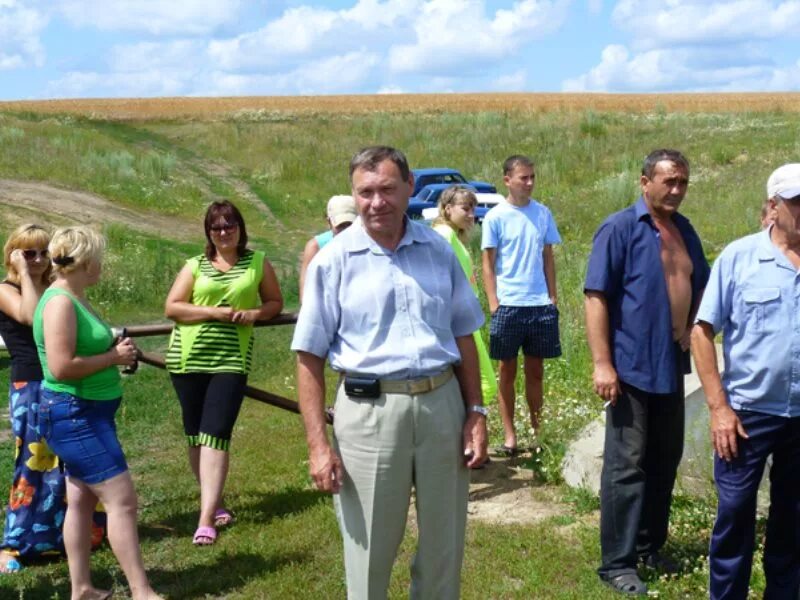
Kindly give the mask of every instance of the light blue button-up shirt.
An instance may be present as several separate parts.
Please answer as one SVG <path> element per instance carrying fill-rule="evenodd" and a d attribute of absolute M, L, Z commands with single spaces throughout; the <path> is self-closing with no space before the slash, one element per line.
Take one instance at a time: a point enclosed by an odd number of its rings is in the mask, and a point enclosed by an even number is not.
<path fill-rule="evenodd" d="M 710 324 L 716 332 L 723 330 L 724 371 L 722 381 L 732 408 L 788 417 L 800 417 L 800 272 L 771 241 L 768 230 L 736 240 L 725 248 L 714 264 L 696 319 Z"/>
<path fill-rule="evenodd" d="M 405 379 L 434 375 L 461 361 L 455 338 L 471 334 L 482 325 L 484 318 L 481 308 L 449 244 L 429 227 L 406 219 L 406 231 L 396 250 L 392 252 L 382 247 L 367 235 L 358 218 L 353 225 L 338 235 L 315 256 L 307 270 L 302 305 L 291 345 L 292 350 L 308 352 L 320 357 L 328 356 L 332 368 L 337 371 L 389 379 Z"/>

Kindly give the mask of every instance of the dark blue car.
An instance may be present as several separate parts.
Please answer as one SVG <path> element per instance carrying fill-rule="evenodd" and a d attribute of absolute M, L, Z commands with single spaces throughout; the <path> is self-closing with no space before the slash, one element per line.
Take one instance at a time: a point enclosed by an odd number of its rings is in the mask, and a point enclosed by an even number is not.
<path fill-rule="evenodd" d="M 475 209 L 475 219 L 477 223 L 481 223 L 489 210 L 502 198 L 496 194 L 481 191 L 471 184 L 454 184 L 430 184 L 421 189 L 418 195 L 410 199 L 406 213 L 410 218 L 417 219 L 424 219 L 423 211 L 427 209 L 437 209 L 439 199 L 443 191 L 454 185 L 460 185 L 476 194 L 478 198 L 478 203 Z"/>
<path fill-rule="evenodd" d="M 449 168 L 424 168 L 422 169 L 411 169 L 414 176 L 414 189 L 412 195 L 415 197 L 421 193 L 422 189 L 432 184 L 442 184 L 453 185 L 457 184 L 466 185 L 478 192 L 496 192 L 496 188 L 492 184 L 481 181 L 468 181 L 459 171 Z"/>

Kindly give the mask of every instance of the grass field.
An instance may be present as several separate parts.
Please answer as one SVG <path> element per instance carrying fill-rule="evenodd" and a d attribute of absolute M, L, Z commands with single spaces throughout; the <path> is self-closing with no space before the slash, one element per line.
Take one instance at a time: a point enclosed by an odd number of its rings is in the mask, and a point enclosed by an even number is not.
<path fill-rule="evenodd" d="M 325 202 L 330 195 L 348 191 L 347 164 L 352 153 L 364 144 L 387 143 L 405 150 L 414 166 L 453 166 L 471 177 L 501 185 L 500 163 L 509 153 L 529 153 L 537 163 L 537 197 L 552 209 L 564 241 L 556 250 L 564 357 L 547 363 L 543 451 L 524 464 L 536 474 L 530 498 L 559 505 L 560 516 L 525 525 L 471 524 L 464 573 L 464 598 L 612 598 L 593 574 L 599 555 L 595 497 L 561 487 L 558 468 L 568 442 L 600 409 L 590 390 L 590 368 L 582 322 L 582 284 L 591 237 L 603 217 L 635 200 L 641 159 L 653 147 L 679 147 L 692 163 L 691 187 L 683 208 L 698 230 L 710 260 L 732 239 L 755 230 L 767 175 L 777 166 L 800 156 L 800 94 L 631 96 L 589 95 L 483 95 L 233 99 L 192 99 L 0 103 L 0 179 L 33 181 L 96 194 L 112 203 L 158 217 L 196 223 L 194 234 L 157 237 L 120 225 L 105 228 L 111 242 L 103 282 L 92 291 L 93 301 L 115 325 L 159 321 L 166 291 L 185 257 L 201 251 L 203 207 L 213 198 L 228 197 L 243 209 L 253 246 L 265 249 L 277 268 L 289 310 L 297 306 L 297 257 L 308 237 L 322 228 Z M 189 544 L 196 517 L 196 492 L 185 461 L 175 396 L 164 373 L 145 367 L 126 381 L 119 427 L 140 495 L 143 548 L 156 585 L 172 598 L 340 598 L 344 596 L 340 543 L 330 500 L 312 490 L 308 479 L 302 428 L 296 416 L 253 402 L 246 406 L 235 432 L 228 500 L 239 520 L 214 548 L 198 551 Z M 669 549 L 685 563 L 685 570 L 675 578 L 647 577 L 661 598 L 703 598 L 707 573 L 705 557 L 714 499 L 679 497 L 676 502 Z M 295 395 L 293 358 L 288 350 L 291 327 L 259 330 L 254 383 L 289 398 Z M 0 598 L 48 599 L 69 597 L 65 563 L 28 569 L 16 577 L 0 577 Z M 125 592 L 121 575 L 109 549 L 92 557 L 97 583 Z M 414 537 L 411 530 L 404 541 L 391 588 L 392 599 L 405 596 Z M 0 183 L 0 208 L 10 217 L 0 221 L 3 236 L 19 209 L 4 197 Z M 12 455 L 10 442 L 0 456 L 0 481 L 7 481 Z M 756 565 L 752 592 L 761 595 L 764 578 Z M 71 219 L 55 204 L 50 213 L 52 223 Z M 145 340 L 148 349 L 164 350 L 164 338 Z M 496 414 L 491 420 L 493 441 L 500 441 Z"/>

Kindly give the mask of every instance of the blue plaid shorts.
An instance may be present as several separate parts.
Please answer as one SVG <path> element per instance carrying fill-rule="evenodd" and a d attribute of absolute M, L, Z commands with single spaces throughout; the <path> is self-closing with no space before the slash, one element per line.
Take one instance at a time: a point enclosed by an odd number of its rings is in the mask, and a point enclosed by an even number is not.
<path fill-rule="evenodd" d="M 521 347 L 525 356 L 541 358 L 554 358 L 561 355 L 558 320 L 559 315 L 557 307 L 551 304 L 540 306 L 500 306 L 490 319 L 490 357 L 495 360 L 504 360 L 515 358 Z"/>

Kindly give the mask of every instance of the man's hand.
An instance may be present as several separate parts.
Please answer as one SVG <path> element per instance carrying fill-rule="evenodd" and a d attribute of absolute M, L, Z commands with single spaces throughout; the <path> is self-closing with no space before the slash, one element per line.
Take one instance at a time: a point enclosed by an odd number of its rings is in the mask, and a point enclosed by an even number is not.
<path fill-rule="evenodd" d="M 487 447 L 488 443 L 487 436 L 486 417 L 478 413 L 470 412 L 466 420 L 463 430 L 463 442 L 465 463 L 468 468 L 476 468 L 485 463 L 488 455 Z"/>
<path fill-rule="evenodd" d="M 710 410 L 710 426 L 712 442 L 715 452 L 724 460 L 729 462 L 738 456 L 737 435 L 745 439 L 749 437 L 734 410 L 727 403 L 716 407 Z"/>
<path fill-rule="evenodd" d="M 621 394 L 621 387 L 616 370 L 609 364 L 601 364 L 595 366 L 593 374 L 593 387 L 595 392 L 606 401 L 610 402 L 611 406 L 615 406 L 617 399 Z"/>
<path fill-rule="evenodd" d="M 678 342 L 681 348 L 684 352 L 690 349 L 692 328 L 690 326 L 679 339 Z"/>
<path fill-rule="evenodd" d="M 344 476 L 344 469 L 340 458 L 330 445 L 327 444 L 319 448 L 311 448 L 309 455 L 309 472 L 317 488 L 321 491 L 328 493 L 338 493 Z"/>

